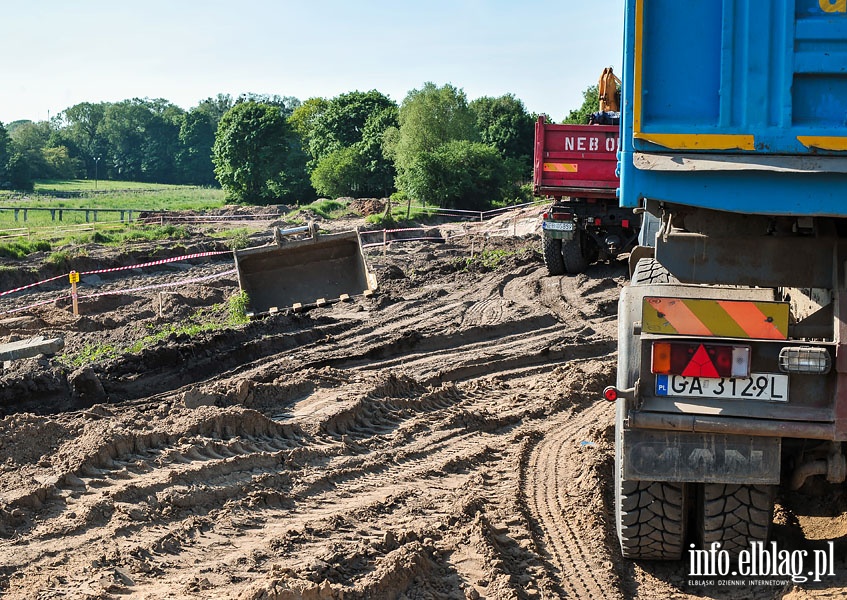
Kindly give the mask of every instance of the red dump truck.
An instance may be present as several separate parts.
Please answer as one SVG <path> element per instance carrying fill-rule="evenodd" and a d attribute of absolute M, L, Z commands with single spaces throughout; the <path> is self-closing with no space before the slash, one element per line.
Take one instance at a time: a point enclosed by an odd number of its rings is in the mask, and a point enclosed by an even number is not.
<path fill-rule="evenodd" d="M 619 183 L 617 172 L 617 154 L 619 147 L 619 125 L 592 125 L 550 124 L 540 115 L 535 129 L 534 166 L 534 191 L 537 196 L 546 196 L 553 200 L 543 217 L 542 230 L 544 262 L 550 275 L 574 274 L 581 273 L 593 262 L 615 258 L 619 253 L 629 251 L 637 241 L 640 219 L 634 215 L 632 208 L 620 208 L 616 193 Z"/>

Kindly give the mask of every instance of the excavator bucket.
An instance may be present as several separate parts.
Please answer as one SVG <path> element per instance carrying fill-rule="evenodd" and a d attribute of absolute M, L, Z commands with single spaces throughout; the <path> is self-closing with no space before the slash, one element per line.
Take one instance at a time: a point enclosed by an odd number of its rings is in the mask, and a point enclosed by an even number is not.
<path fill-rule="evenodd" d="M 332 234 L 318 235 L 312 226 L 284 230 L 274 230 L 275 245 L 235 250 L 235 260 L 240 288 L 248 294 L 250 311 L 256 315 L 292 307 L 316 305 L 333 302 L 345 297 L 372 293 L 377 287 L 375 276 L 368 271 L 361 247 L 359 235 L 356 231 Z M 284 236 L 309 230 L 312 235 L 306 239 L 288 241 Z"/>

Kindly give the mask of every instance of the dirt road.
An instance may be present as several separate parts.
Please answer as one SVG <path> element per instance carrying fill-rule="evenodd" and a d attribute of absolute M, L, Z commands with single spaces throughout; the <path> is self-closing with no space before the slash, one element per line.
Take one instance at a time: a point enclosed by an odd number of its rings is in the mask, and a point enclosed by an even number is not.
<path fill-rule="evenodd" d="M 4 598 L 62 598 L 425 599 L 682 598 L 693 597 L 772 598 L 843 597 L 847 591 L 843 555 L 847 523 L 844 498 L 830 493 L 804 502 L 781 498 L 775 535 L 785 544 L 810 544 L 812 539 L 838 539 L 839 575 L 821 584 L 730 590 L 689 586 L 685 564 L 636 564 L 620 559 L 612 517 L 613 407 L 598 399 L 602 388 L 614 379 L 617 295 L 626 281 L 624 264 L 598 265 L 579 277 L 546 277 L 533 237 L 489 239 L 481 261 L 479 241 L 467 236 L 444 244 L 409 243 L 369 254 L 383 288 L 376 297 L 297 314 L 283 314 L 230 329 L 167 337 L 134 354 L 113 352 L 76 371 L 53 359 L 29 359 L 9 368 L 0 379 L 0 457 L 0 589 Z M 8 335 L 30 335 L 34 330 L 65 335 L 68 355 L 125 342 L 203 308 L 214 312 L 236 286 L 227 276 L 170 290 L 127 293 L 92 302 L 77 320 L 62 303 L 34 308 L 7 325 Z M 196 278 L 228 270 L 225 257 L 91 284 L 105 288 Z"/>

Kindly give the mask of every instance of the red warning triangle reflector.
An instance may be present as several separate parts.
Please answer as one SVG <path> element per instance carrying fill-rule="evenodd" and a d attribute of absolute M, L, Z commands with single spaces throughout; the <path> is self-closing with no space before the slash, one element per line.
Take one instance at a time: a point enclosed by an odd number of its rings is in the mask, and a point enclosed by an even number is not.
<path fill-rule="evenodd" d="M 717 370 L 703 345 L 701 344 L 683 371 L 681 375 L 691 377 L 699 377 L 720 378 Z"/>

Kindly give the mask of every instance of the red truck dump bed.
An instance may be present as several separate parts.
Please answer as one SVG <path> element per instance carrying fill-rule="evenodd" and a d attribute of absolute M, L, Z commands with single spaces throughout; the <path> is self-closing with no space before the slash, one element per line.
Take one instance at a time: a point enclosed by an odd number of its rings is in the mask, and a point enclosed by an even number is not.
<path fill-rule="evenodd" d="M 536 122 L 533 177 L 535 194 L 541 196 L 559 197 L 566 196 L 588 198 L 615 198 L 619 180 L 616 173 L 619 144 L 619 126 L 593 125 L 548 124 L 541 115 Z"/>

